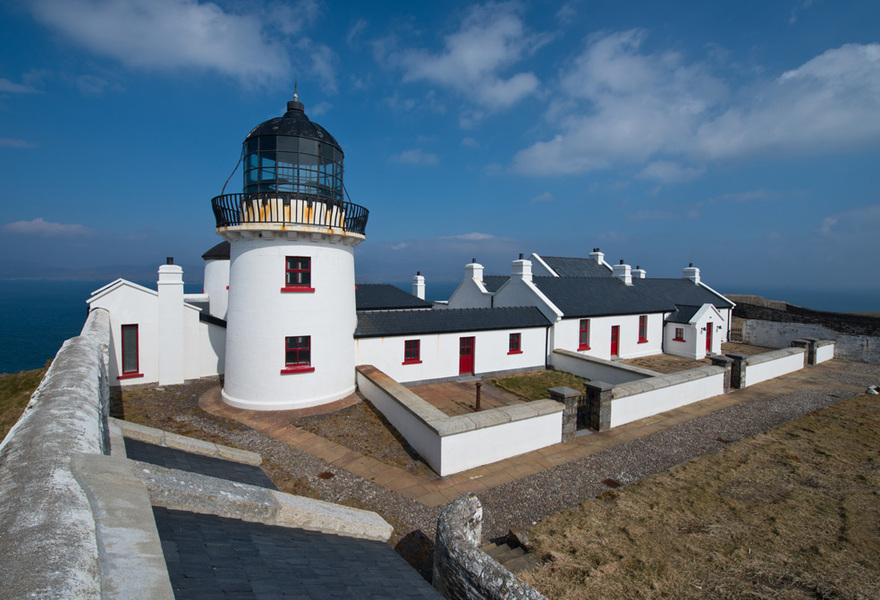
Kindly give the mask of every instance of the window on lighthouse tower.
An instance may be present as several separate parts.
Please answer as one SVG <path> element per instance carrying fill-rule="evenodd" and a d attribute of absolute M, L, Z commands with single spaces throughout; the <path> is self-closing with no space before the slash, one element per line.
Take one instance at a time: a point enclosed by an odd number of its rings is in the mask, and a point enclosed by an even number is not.
<path fill-rule="evenodd" d="M 281 291 L 294 292 L 312 292 L 315 290 L 311 286 L 311 266 L 310 257 L 297 257 L 287 256 L 285 262 L 285 285 Z"/>
<path fill-rule="evenodd" d="M 311 365 L 311 349 L 310 336 L 289 336 L 285 338 L 285 368 L 281 371 L 282 373 L 303 372 L 310 372 L 315 370 Z"/>

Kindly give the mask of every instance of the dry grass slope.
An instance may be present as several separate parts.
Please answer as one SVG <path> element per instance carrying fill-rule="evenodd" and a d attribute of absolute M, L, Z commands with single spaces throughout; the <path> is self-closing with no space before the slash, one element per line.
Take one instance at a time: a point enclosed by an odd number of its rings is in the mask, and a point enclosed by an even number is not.
<path fill-rule="evenodd" d="M 0 441 L 4 438 L 10 429 L 20 417 L 28 403 L 31 396 L 38 386 L 48 368 L 48 362 L 45 368 L 19 372 L 0 376 Z"/>
<path fill-rule="evenodd" d="M 488 380 L 489 384 L 512 393 L 527 401 L 534 401 L 549 398 L 548 388 L 565 386 L 583 392 L 585 384 L 588 380 L 566 372 L 560 371 L 542 370 L 533 372 L 507 376 Z"/>
<path fill-rule="evenodd" d="M 718 454 L 685 464 L 547 519 L 530 532 L 544 563 L 523 578 L 551 598 L 600 598 L 604 600 L 639 598 L 774 598 L 791 599 L 824 598 L 880 598 L 880 401 L 877 396 L 862 395 L 730 446 Z"/>

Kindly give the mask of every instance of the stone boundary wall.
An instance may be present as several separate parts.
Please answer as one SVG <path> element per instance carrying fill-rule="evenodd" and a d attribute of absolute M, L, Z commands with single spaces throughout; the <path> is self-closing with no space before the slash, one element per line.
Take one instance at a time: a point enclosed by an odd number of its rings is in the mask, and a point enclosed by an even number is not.
<path fill-rule="evenodd" d="M 568 350 L 556 348 L 551 352 L 551 363 L 554 369 L 571 373 L 587 379 L 600 381 L 614 385 L 660 376 L 658 372 L 626 364 L 589 356 Z"/>
<path fill-rule="evenodd" d="M 64 343 L 20 419 L 10 431 L 0 447 L 0 557 L 0 589 L 5 597 L 99 598 L 102 594 L 102 580 L 96 528 L 89 497 L 72 472 L 71 458 L 79 454 L 104 454 L 107 446 L 106 420 L 109 394 L 107 371 L 110 319 L 107 310 L 98 309 L 91 311 L 80 335 Z"/>
<path fill-rule="evenodd" d="M 358 389 L 385 417 L 441 477 L 508 458 L 560 442 L 562 438 L 562 419 L 563 407 L 560 403 L 547 399 L 451 417 L 442 412 L 372 365 L 361 365 L 356 368 Z"/>
<path fill-rule="evenodd" d="M 725 393 L 725 376 L 728 368 L 718 366 L 702 366 L 696 368 L 625 383 L 613 387 L 611 393 L 609 427 L 615 427 Z"/>
<path fill-rule="evenodd" d="M 871 336 L 872 337 L 880 336 L 880 317 L 848 313 L 841 313 L 815 310 L 782 302 L 770 301 L 757 297 L 729 295 L 729 298 L 737 304 L 734 310 L 734 316 L 747 320 L 758 320 L 785 323 L 795 323 L 816 325 L 825 327 L 839 334 Z M 813 337 L 834 338 L 834 336 L 808 336 Z"/>
<path fill-rule="evenodd" d="M 520 580 L 512 573 L 479 548 L 482 535 L 482 507 L 476 496 L 466 495 L 458 498 L 445 507 L 438 520 L 434 552 L 433 585 L 447 600 L 547 600 L 544 596 Z"/>
<path fill-rule="evenodd" d="M 792 340 L 802 338 L 815 338 L 823 340 L 833 340 L 835 344 L 835 356 L 841 359 L 874 364 L 880 364 L 880 335 L 850 334 L 842 333 L 821 324 L 815 324 L 748 319 L 743 321 L 743 343 L 774 348 L 786 348 Z"/>

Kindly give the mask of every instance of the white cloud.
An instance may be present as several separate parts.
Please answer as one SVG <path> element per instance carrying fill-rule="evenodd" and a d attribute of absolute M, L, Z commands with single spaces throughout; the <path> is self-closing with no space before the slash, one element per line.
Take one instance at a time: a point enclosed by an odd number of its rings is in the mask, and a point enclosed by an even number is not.
<path fill-rule="evenodd" d="M 0 78 L 0 93 L 9 93 L 20 94 L 37 93 L 38 90 L 30 86 L 13 82 L 5 78 Z"/>
<path fill-rule="evenodd" d="M 330 93 L 336 93 L 338 90 L 336 71 L 337 55 L 330 47 L 316 42 L 307 37 L 301 37 L 297 44 L 297 48 L 302 57 L 308 57 L 308 69 L 322 84 L 324 88 Z"/>
<path fill-rule="evenodd" d="M 732 107 L 718 118 L 701 126 L 695 139 L 694 150 L 711 158 L 738 158 L 760 156 L 818 154 L 880 143 L 880 44 L 850 44 L 825 52 L 796 69 L 784 73 L 755 95 L 753 101 Z"/>
<path fill-rule="evenodd" d="M 358 47 L 361 36 L 368 27 L 368 22 L 364 19 L 359 19 L 350 27 L 346 37 L 346 41 L 349 46 Z"/>
<path fill-rule="evenodd" d="M 103 78 L 95 75 L 83 75 L 76 78 L 76 86 L 83 96 L 99 96 L 110 86 L 110 82 Z"/>
<path fill-rule="evenodd" d="M 0 138 L 0 147 L 15 148 L 33 148 L 37 147 L 37 144 L 30 142 L 26 140 L 14 138 Z"/>
<path fill-rule="evenodd" d="M 213 3 L 200 4 L 194 0 L 31 0 L 30 9 L 36 19 L 97 54 L 113 58 L 130 67 L 161 71 L 171 71 L 179 69 L 201 69 L 218 72 L 250 83 L 263 84 L 274 79 L 286 77 L 290 69 L 289 59 L 281 44 L 263 33 L 264 24 L 257 16 L 231 14 Z M 278 23 L 291 25 L 287 20 L 281 19 Z"/>
<path fill-rule="evenodd" d="M 644 168 L 638 175 L 639 178 L 657 181 L 661 183 L 674 183 L 688 181 L 696 178 L 703 174 L 705 169 L 701 167 L 686 167 L 674 162 L 662 160 L 658 160 L 651 163 Z"/>
<path fill-rule="evenodd" d="M 392 157 L 392 161 L 407 164 L 434 165 L 439 162 L 436 154 L 423 152 L 421 149 L 409 149 L 411 150 L 406 150 Z"/>
<path fill-rule="evenodd" d="M 514 160 L 515 169 L 528 175 L 575 174 L 608 167 L 618 162 L 641 162 L 661 151 L 681 151 L 711 107 L 727 97 L 727 87 L 701 64 L 686 64 L 682 56 L 674 51 L 643 55 L 639 50 L 646 34 L 639 29 L 594 37 L 561 80 L 559 98 L 551 104 L 547 117 L 560 131 L 551 140 L 539 142 L 517 154 Z"/>
<path fill-rule="evenodd" d="M 872 241 L 876 239 L 876 233 L 880 228 L 880 203 L 857 208 L 825 217 L 819 227 L 819 233 L 825 236 L 830 236 L 842 238 L 849 238 L 867 235 Z"/>
<path fill-rule="evenodd" d="M 480 242 L 494 240 L 500 240 L 504 239 L 491 234 L 476 232 L 470 233 L 451 236 L 445 236 L 436 238 L 442 240 L 452 240 L 472 242 Z"/>
<path fill-rule="evenodd" d="M 92 229 L 79 224 L 64 224 L 45 221 L 43 218 L 36 218 L 30 221 L 18 221 L 6 224 L 0 227 L 0 231 L 6 234 L 20 234 L 35 235 L 47 237 L 62 236 L 71 236 L 92 235 L 96 231 Z"/>
<path fill-rule="evenodd" d="M 479 144 L 474 138 L 468 137 L 464 137 L 461 141 L 461 146 L 464 147 L 475 148 L 479 148 Z"/>
<path fill-rule="evenodd" d="M 530 203 L 549 203 L 555 200 L 554 196 L 548 191 L 546 191 L 534 197 L 530 201 Z"/>
<path fill-rule="evenodd" d="M 411 48 L 394 54 L 391 59 L 405 69 L 404 81 L 426 81 L 454 89 L 489 109 L 504 109 L 537 91 L 539 79 L 532 72 L 519 72 L 506 77 L 502 73 L 525 56 L 533 52 L 547 41 L 548 37 L 529 34 L 520 16 L 520 6 L 514 3 L 489 4 L 472 7 L 464 18 L 459 29 L 444 38 L 444 51 L 436 53 Z"/>
<path fill-rule="evenodd" d="M 828 51 L 770 81 L 748 83 L 732 98 L 727 84 L 704 63 L 687 62 L 679 52 L 643 53 L 644 31 L 634 30 L 592 37 L 557 85 L 559 89 L 545 116 L 555 134 L 518 152 L 512 166 L 521 173 L 535 175 L 578 174 L 623 163 L 647 163 L 641 177 L 669 183 L 701 176 L 701 168 L 674 166 L 678 162 L 759 158 L 822 153 L 880 145 L 880 44 L 850 44 Z"/>

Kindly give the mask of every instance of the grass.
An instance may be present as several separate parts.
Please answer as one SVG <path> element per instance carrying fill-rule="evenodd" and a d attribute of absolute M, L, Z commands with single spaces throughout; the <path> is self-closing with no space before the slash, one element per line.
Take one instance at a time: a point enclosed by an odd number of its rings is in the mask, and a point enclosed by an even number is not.
<path fill-rule="evenodd" d="M 878 396 L 862 395 L 730 446 L 721 452 L 683 465 L 551 517 L 530 531 L 543 564 L 522 578 L 549 597 L 562 599 L 697 598 L 880 598 L 880 402 Z"/>
<path fill-rule="evenodd" d="M 30 397 L 39 385 L 48 368 L 48 362 L 45 368 L 20 372 L 0 376 L 0 440 L 3 439 L 22 414 L 29 401 Z"/>
<path fill-rule="evenodd" d="M 531 401 L 549 398 L 547 390 L 551 388 L 565 386 L 583 392 L 585 383 L 589 380 L 561 371 L 543 370 L 497 378 L 488 380 L 489 384 L 512 393 L 527 401 Z"/>

